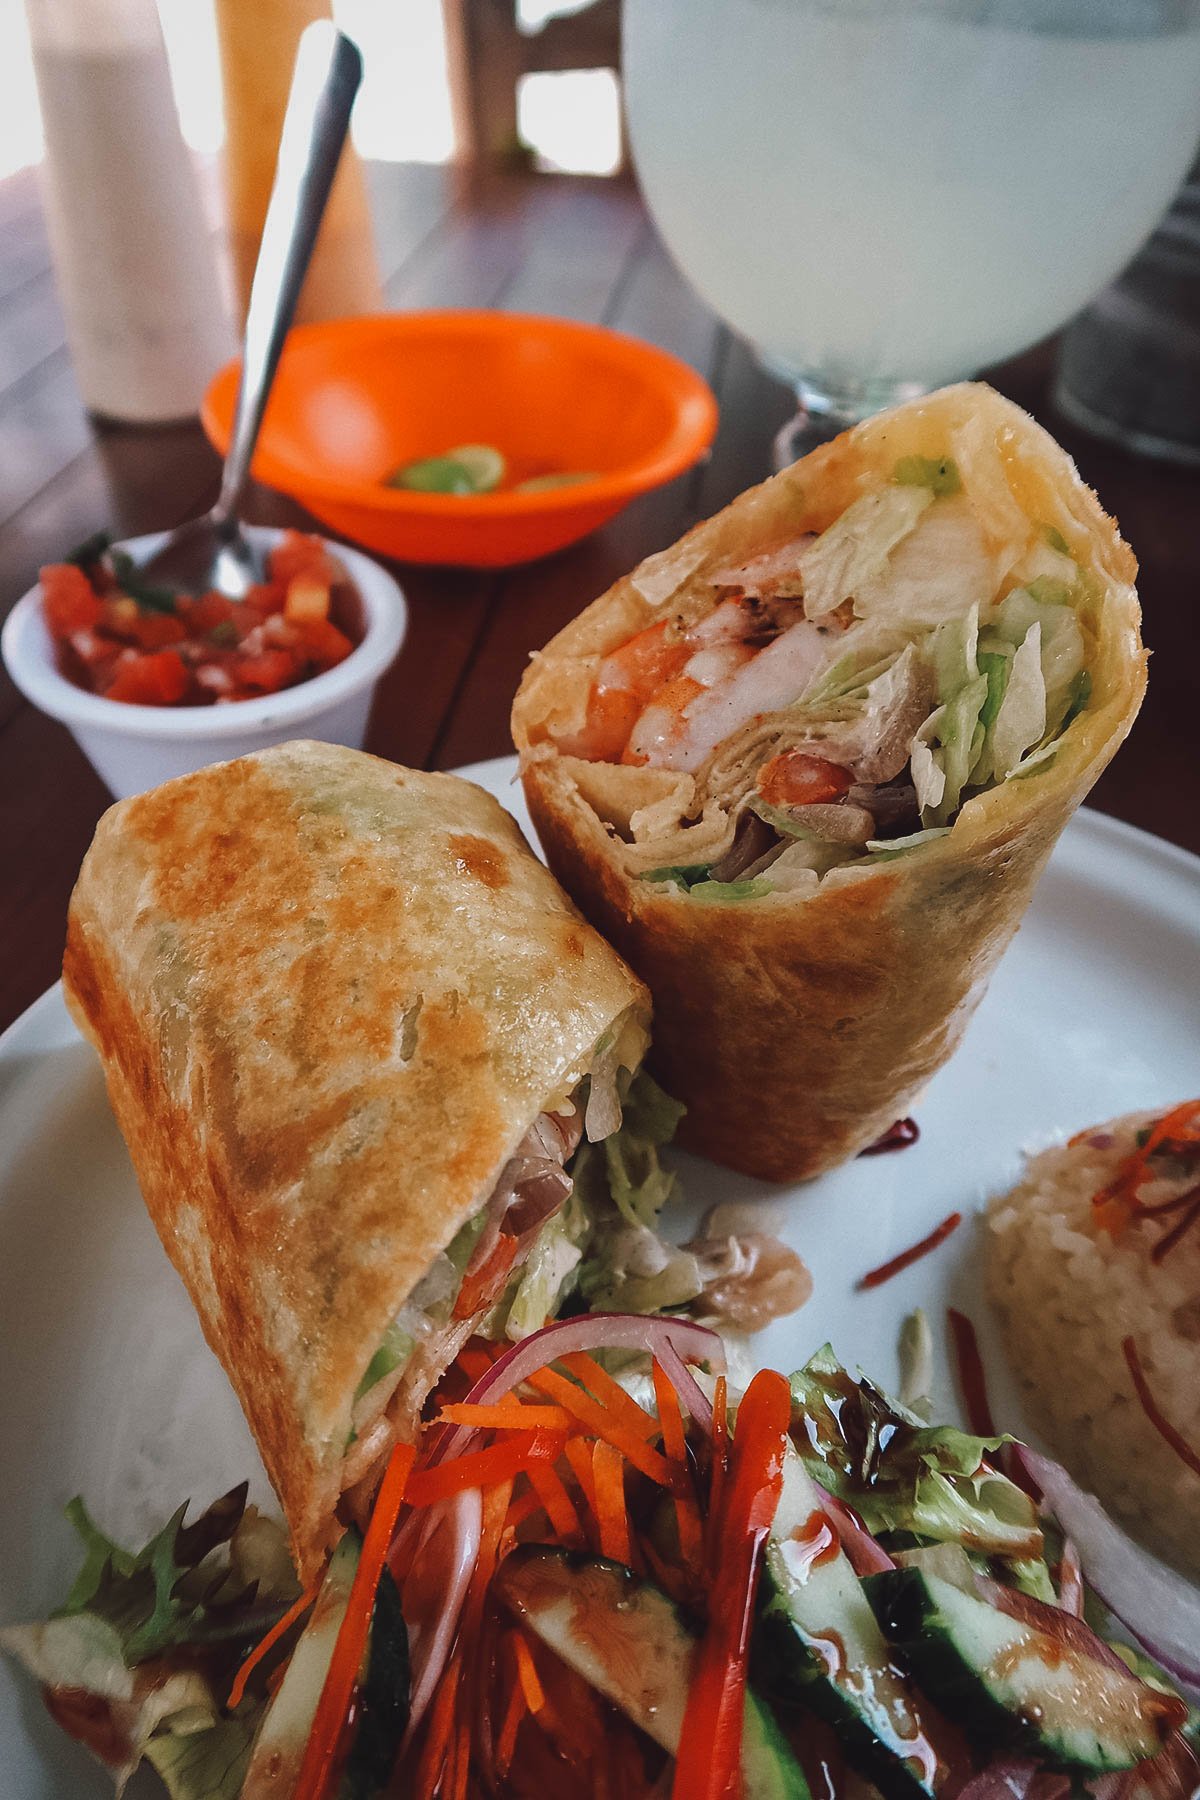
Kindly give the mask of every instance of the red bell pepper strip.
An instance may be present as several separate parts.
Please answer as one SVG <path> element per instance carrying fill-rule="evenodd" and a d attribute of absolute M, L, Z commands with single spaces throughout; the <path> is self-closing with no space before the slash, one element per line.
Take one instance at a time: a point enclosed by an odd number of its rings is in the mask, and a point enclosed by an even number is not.
<path fill-rule="evenodd" d="M 763 1371 L 755 1376 L 738 1407 L 708 1626 L 700 1645 L 688 1699 L 672 1791 L 673 1800 L 728 1800 L 741 1792 L 740 1768 L 749 1646 L 762 1551 L 780 1499 L 792 1395 L 786 1378 L 774 1371 Z"/>
<path fill-rule="evenodd" d="M 555 1461 L 563 1449 L 563 1435 L 537 1430 L 515 1435 L 508 1440 L 477 1451 L 471 1451 L 436 1466 L 418 1471 L 409 1485 L 409 1504 L 418 1508 L 439 1503 L 466 1489 L 490 1487 L 502 1481 L 513 1479 L 534 1459 Z"/>

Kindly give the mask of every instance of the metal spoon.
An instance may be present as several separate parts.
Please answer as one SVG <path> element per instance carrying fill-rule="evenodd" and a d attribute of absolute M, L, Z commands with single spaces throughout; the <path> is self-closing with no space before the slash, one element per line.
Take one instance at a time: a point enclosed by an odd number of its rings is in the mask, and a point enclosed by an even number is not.
<path fill-rule="evenodd" d="M 336 171 L 362 72 L 362 57 L 356 45 L 328 21 L 316 21 L 305 30 L 300 40 L 271 193 L 247 309 L 241 372 L 231 439 L 216 503 L 209 513 L 178 528 L 138 572 L 142 581 L 197 594 L 216 589 L 231 599 L 242 599 L 263 574 L 236 516 L 244 492 L 263 414 Z"/>

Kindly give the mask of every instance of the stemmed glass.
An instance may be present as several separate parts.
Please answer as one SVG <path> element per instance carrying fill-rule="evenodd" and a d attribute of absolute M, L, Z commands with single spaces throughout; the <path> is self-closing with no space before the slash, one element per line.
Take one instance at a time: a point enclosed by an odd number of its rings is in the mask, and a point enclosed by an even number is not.
<path fill-rule="evenodd" d="M 801 411 L 776 440 L 780 465 L 871 412 L 1013 354 L 1068 319 L 1122 267 L 1164 211 L 1189 165 L 1200 130 L 1200 0 L 624 0 L 623 66 L 631 145 L 646 199 L 670 251 L 705 298 L 796 389 Z"/>

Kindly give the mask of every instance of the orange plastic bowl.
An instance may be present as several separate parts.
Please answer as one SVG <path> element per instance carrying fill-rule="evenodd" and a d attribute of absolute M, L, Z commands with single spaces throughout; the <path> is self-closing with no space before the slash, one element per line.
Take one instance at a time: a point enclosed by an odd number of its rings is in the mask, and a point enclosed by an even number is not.
<path fill-rule="evenodd" d="M 716 431 L 717 405 L 706 383 L 677 358 L 632 337 L 608 329 L 545 317 L 477 311 L 439 311 L 338 320 L 298 327 L 290 334 L 260 435 L 253 471 L 259 479 L 295 498 L 327 526 L 377 552 L 405 561 L 495 567 L 528 561 L 569 545 L 612 517 L 634 496 L 664 483 L 697 461 Z M 396 490 L 383 484 L 393 469 L 463 443 L 488 443 L 503 451 L 513 478 L 568 471 L 594 473 L 596 479 L 545 492 L 455 496 Z M 206 432 L 221 452 L 228 444 L 238 376 L 236 361 L 219 371 L 205 398 L 201 414 Z"/>

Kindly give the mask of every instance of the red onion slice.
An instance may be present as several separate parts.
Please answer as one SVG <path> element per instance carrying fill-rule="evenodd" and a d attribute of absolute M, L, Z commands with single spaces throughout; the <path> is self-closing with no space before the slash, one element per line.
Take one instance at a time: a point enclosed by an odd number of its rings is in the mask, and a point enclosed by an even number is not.
<path fill-rule="evenodd" d="M 428 1628 L 410 1633 L 410 1649 L 412 1657 L 412 1698 L 406 1742 L 411 1738 L 432 1699 L 445 1668 L 468 1587 L 477 1562 L 482 1530 L 482 1498 L 479 1489 L 463 1490 L 428 1514 L 413 1561 L 427 1551 L 439 1530 L 451 1532 L 451 1547 L 441 1608 Z"/>
<path fill-rule="evenodd" d="M 595 1313 L 553 1322 L 508 1349 L 468 1392 L 465 1403 L 479 1404 L 497 1401 L 531 1375 L 563 1355 L 613 1347 L 655 1355 L 679 1392 L 667 1364 L 673 1351 L 679 1365 L 688 1360 L 707 1363 L 718 1373 L 726 1368 L 724 1345 L 716 1332 L 687 1320 L 644 1315 Z M 473 1427 L 459 1426 L 448 1431 L 426 1459 L 425 1466 L 433 1466 L 457 1454 L 472 1435 Z M 681 1402 L 691 1412 L 695 1403 L 700 1404 L 702 1426 L 707 1405 L 698 1386 L 684 1368 L 683 1375 L 695 1395 L 680 1391 Z"/>
<path fill-rule="evenodd" d="M 1081 1489 L 1061 1466 L 1022 1445 L 1015 1452 L 1043 1492 L 1046 1507 L 1075 1544 L 1085 1576 L 1105 1605 L 1168 1673 L 1195 1693 L 1200 1693 L 1200 1591 L 1134 1543 L 1094 1497 Z"/>
<path fill-rule="evenodd" d="M 1002 1758 L 970 1778 L 956 1794 L 956 1800 L 1066 1800 L 1070 1790 L 1070 1781 L 1066 1776 L 1040 1771 L 1037 1764 L 1029 1760 L 1014 1758 Z"/>
<path fill-rule="evenodd" d="M 693 1420 L 705 1437 L 712 1438 L 712 1407 L 671 1341 L 665 1338 L 660 1343 L 655 1353 L 660 1366 L 672 1384 L 683 1408 L 690 1413 Z"/>
<path fill-rule="evenodd" d="M 896 1564 L 849 1507 L 818 1484 L 818 1491 L 822 1494 L 823 1507 L 836 1528 L 841 1545 L 857 1575 L 862 1576 L 894 1569 Z"/>
<path fill-rule="evenodd" d="M 1076 1617 L 1082 1618 L 1084 1609 L 1084 1589 L 1080 1559 L 1077 1549 L 1070 1538 L 1064 1538 L 1059 1571 L 1059 1607 Z"/>

